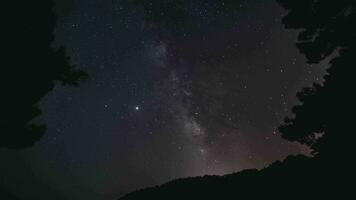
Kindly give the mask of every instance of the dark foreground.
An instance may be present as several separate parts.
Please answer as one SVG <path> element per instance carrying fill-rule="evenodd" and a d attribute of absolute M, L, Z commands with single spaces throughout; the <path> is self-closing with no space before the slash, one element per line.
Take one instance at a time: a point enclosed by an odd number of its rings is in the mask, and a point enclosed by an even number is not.
<path fill-rule="evenodd" d="M 277 162 L 264 169 L 259 171 L 254 169 L 223 176 L 208 176 L 176 180 L 162 185 L 137 191 L 124 196 L 121 200 L 161 199 L 260 199 L 264 198 L 271 199 L 315 199 L 328 198 L 345 199 L 350 191 L 352 186 L 350 178 L 345 171 L 334 171 L 330 171 L 333 167 L 324 163 L 322 158 L 310 158 L 302 156 L 289 156 L 283 163 Z M 334 166 L 336 170 L 338 167 Z"/>

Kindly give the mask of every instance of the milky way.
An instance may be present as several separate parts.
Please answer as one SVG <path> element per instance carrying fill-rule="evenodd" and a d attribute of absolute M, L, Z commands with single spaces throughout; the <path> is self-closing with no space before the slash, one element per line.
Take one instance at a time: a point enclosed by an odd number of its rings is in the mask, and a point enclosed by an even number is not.
<path fill-rule="evenodd" d="M 13 180 L 23 181 L 20 185 L 15 181 L 8 186 L 22 188 L 25 197 L 41 193 L 43 199 L 88 199 L 96 200 L 116 198 L 125 193 L 143 187 L 159 184 L 172 179 L 209 174 L 226 174 L 249 168 L 261 168 L 276 160 L 283 159 L 289 154 L 306 153 L 307 149 L 299 145 L 282 140 L 277 130 L 278 125 L 285 116 L 290 115 L 290 108 L 297 103 L 295 94 L 299 89 L 321 79 L 324 73 L 324 65 L 312 67 L 305 64 L 305 58 L 299 54 L 294 44 L 296 33 L 284 30 L 280 21 L 284 11 L 273 1 L 160 1 L 138 1 L 58 0 L 56 10 L 59 16 L 55 46 L 65 46 L 73 64 L 87 71 L 91 79 L 75 89 L 58 86 L 41 103 L 44 113 L 37 121 L 48 123 L 48 131 L 42 140 L 31 149 L 19 153 L 8 151 L 0 152 L 10 165 L 16 163 L 17 168 L 11 168 L 6 165 L 1 166 Z M 22 175 L 15 172 L 22 171 Z"/>

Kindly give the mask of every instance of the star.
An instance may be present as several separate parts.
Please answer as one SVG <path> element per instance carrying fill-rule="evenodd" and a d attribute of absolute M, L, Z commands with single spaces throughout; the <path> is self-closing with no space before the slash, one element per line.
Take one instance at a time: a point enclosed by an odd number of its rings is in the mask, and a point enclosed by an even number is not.
<path fill-rule="evenodd" d="M 141 109 L 140 108 L 139 106 L 135 106 L 135 110 L 137 111 Z"/>

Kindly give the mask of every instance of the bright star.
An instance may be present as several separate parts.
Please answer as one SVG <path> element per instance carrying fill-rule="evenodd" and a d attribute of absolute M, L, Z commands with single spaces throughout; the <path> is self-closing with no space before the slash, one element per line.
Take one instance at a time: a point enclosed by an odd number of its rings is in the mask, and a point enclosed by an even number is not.
<path fill-rule="evenodd" d="M 139 111 L 137 110 L 140 110 L 140 108 L 141 107 L 137 106 L 136 105 L 135 110 Z"/>

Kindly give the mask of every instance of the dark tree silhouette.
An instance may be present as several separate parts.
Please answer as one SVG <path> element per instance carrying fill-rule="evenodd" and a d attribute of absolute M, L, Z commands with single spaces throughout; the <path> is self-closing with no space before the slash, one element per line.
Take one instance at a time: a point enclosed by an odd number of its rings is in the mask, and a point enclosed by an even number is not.
<path fill-rule="evenodd" d="M 299 35 L 297 45 L 301 53 L 307 57 L 309 63 L 318 63 L 335 53 L 337 56 L 330 61 L 330 66 L 327 70 L 328 74 L 323 78 L 325 79 L 323 85 L 315 84 L 311 87 L 305 88 L 300 92 L 297 95 L 302 104 L 293 108 L 294 118 L 286 118 L 284 123 L 280 128 L 283 137 L 288 140 L 301 142 L 308 145 L 313 149 L 315 154 L 322 153 L 329 157 L 333 154 L 340 156 L 348 151 L 344 148 L 351 146 L 346 144 L 350 141 L 352 129 L 348 121 L 351 114 L 350 110 L 352 94 L 348 93 L 352 90 L 351 85 L 351 81 L 354 75 L 352 71 L 356 63 L 355 59 L 356 53 L 355 49 L 356 35 L 355 29 L 356 25 L 355 10 L 355 0 L 326 1 L 324 0 L 276 0 L 290 12 L 284 17 L 283 22 L 287 28 L 298 29 L 302 29 Z M 323 133 L 322 137 L 316 133 Z"/>
<path fill-rule="evenodd" d="M 75 69 L 69 64 L 69 60 L 63 48 L 56 49 L 51 46 L 54 39 L 54 32 L 56 21 L 56 17 L 53 11 L 53 1 L 49 0 L 38 0 L 34 1 L 5 1 L 1 3 L 3 18 L 2 30 L 4 42 L 1 47 L 2 51 L 1 86 L 2 95 L 1 99 L 0 126 L 0 147 L 6 147 L 12 149 L 17 149 L 31 146 L 42 137 L 45 131 L 45 125 L 40 125 L 30 122 L 41 113 L 38 107 L 38 103 L 46 94 L 52 90 L 56 81 L 60 82 L 64 85 L 77 85 L 79 81 L 87 76 L 85 72 Z"/>

